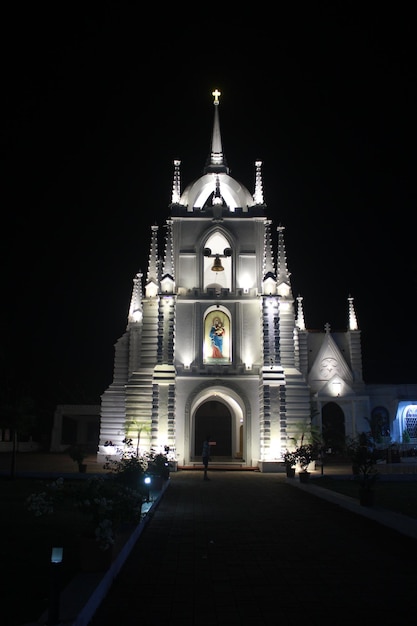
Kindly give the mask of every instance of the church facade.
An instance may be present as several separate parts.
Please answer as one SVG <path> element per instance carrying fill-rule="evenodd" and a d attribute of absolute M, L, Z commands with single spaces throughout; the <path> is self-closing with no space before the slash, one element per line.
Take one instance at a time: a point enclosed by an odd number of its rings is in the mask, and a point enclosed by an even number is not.
<path fill-rule="evenodd" d="M 382 439 L 401 442 L 405 430 L 417 444 L 417 385 L 367 385 L 362 378 L 361 337 L 352 296 L 346 299 L 347 328 L 342 332 L 334 332 L 327 324 L 320 333 L 306 329 L 302 296 L 294 297 L 288 268 L 283 227 L 272 224 L 263 198 L 262 162 L 255 161 L 255 183 L 253 193 L 231 176 L 222 147 L 219 112 L 219 92 L 215 90 L 211 149 L 202 176 L 181 189 L 181 161 L 174 161 L 172 198 L 161 244 L 159 225 L 151 226 L 148 274 L 138 273 L 134 278 L 126 331 L 116 343 L 113 380 L 101 397 L 98 457 L 100 461 L 125 446 L 126 437 L 143 450 L 168 451 L 179 466 L 200 465 L 203 440 L 210 435 L 215 460 L 274 472 L 286 448 L 291 448 L 305 424 L 312 424 L 322 432 L 327 447 L 337 447 L 347 436 L 369 430 L 372 423 Z"/>

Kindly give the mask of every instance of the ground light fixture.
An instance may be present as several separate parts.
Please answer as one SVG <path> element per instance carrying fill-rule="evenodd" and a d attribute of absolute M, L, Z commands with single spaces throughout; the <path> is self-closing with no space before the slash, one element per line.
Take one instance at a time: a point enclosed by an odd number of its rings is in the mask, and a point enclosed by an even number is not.
<path fill-rule="evenodd" d="M 48 620 L 47 622 L 48 626 L 53 626 L 60 623 L 60 608 L 61 574 L 61 566 L 63 558 L 63 547 L 53 547 L 51 552 L 50 583 L 50 594 L 49 601 Z"/>
<path fill-rule="evenodd" d="M 150 493 L 151 477 L 149 476 L 145 476 L 144 481 L 144 482 L 146 489 L 146 502 L 149 502 L 150 500 Z"/>

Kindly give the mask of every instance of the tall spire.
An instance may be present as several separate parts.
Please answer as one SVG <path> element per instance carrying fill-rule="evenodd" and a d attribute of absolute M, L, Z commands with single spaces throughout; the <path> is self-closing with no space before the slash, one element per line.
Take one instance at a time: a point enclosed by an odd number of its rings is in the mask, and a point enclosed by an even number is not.
<path fill-rule="evenodd" d="M 151 245 L 150 249 L 148 269 L 147 276 L 147 282 L 153 281 L 157 284 L 159 279 L 158 270 L 158 241 L 157 243 L 158 226 L 154 224 L 151 228 Z"/>
<path fill-rule="evenodd" d="M 221 92 L 216 88 L 212 93 L 214 100 L 214 121 L 211 146 L 211 152 L 206 164 L 204 172 L 205 174 L 210 173 L 229 173 L 225 157 L 223 153 L 220 129 L 219 116 L 218 110 L 219 106 L 219 99 Z"/>
<path fill-rule="evenodd" d="M 146 297 L 154 297 L 157 295 L 159 288 L 159 272 L 158 249 L 158 242 L 157 240 L 158 228 L 157 224 L 150 227 L 152 232 L 151 239 L 151 243 L 147 276 L 145 290 Z"/>
<path fill-rule="evenodd" d="M 160 283 L 162 293 L 169 294 L 174 293 L 175 282 L 174 277 L 173 249 L 172 238 L 172 232 L 173 220 L 166 220 L 166 227 L 167 231 L 165 241 L 165 251 L 162 269 L 162 275 Z"/>
<path fill-rule="evenodd" d="M 273 255 L 273 251 L 271 231 L 272 220 L 265 220 L 264 248 L 263 273 L 264 278 L 268 275 L 275 277 L 275 271 Z"/>
<path fill-rule="evenodd" d="M 263 263 L 263 271 L 262 290 L 264 294 L 275 295 L 277 287 L 277 281 L 275 273 L 272 245 L 271 228 L 271 220 L 265 220 L 264 242 Z"/>
<path fill-rule="evenodd" d="M 142 273 L 139 271 L 133 280 L 133 287 L 132 294 L 129 311 L 128 320 L 129 323 L 136 323 L 142 321 L 143 312 L 142 311 L 142 291 L 141 287 Z"/>
<path fill-rule="evenodd" d="M 287 297 L 292 296 L 291 293 L 290 272 L 288 271 L 287 264 L 286 253 L 284 241 L 284 227 L 280 225 L 277 229 L 278 233 L 278 247 L 277 268 L 277 272 L 278 294 Z"/>
<path fill-rule="evenodd" d="M 163 276 L 169 275 L 174 279 L 174 270 L 172 244 L 172 233 L 173 221 L 168 219 L 166 222 L 166 229 L 165 252 L 163 264 Z"/>

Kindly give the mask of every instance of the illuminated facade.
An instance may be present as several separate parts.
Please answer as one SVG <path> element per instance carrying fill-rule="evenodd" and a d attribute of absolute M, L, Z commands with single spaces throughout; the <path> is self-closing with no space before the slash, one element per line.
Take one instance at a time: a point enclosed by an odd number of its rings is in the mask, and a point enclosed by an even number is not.
<path fill-rule="evenodd" d="M 100 418 L 99 461 L 109 454 L 108 442 L 122 449 L 124 437 L 139 438 L 141 448 L 163 450 L 167 445 L 180 466 L 201 464 L 201 444 L 208 433 L 216 444 L 212 454 L 224 463 L 259 466 L 262 471 L 274 471 L 285 449 L 300 430 L 300 426 L 311 420 L 321 429 L 328 445 L 335 445 L 344 437 L 369 429 L 369 419 L 378 420 L 381 435 L 401 439 L 406 426 L 417 439 L 417 387 L 365 385 L 362 375 L 361 340 L 352 297 L 346 299 L 347 330 L 334 333 L 327 324 L 322 332 L 310 332 L 305 325 L 302 297 L 294 298 L 287 263 L 283 227 L 273 227 L 263 197 L 262 162 L 255 161 L 255 188 L 252 195 L 240 182 L 231 177 L 222 147 L 219 118 L 219 93 L 215 90 L 214 95 L 214 119 L 211 150 L 202 176 L 181 190 L 180 161 L 174 161 L 172 200 L 169 217 L 166 221 L 161 255 L 159 226 L 151 227 L 149 263 L 146 275 L 135 275 L 126 331 L 115 344 L 114 379 L 102 396 Z"/>

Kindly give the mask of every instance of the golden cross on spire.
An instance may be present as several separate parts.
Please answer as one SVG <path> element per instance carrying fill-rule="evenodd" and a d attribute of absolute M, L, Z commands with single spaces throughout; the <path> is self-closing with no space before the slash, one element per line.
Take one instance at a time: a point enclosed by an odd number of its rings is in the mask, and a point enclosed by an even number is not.
<path fill-rule="evenodd" d="M 218 89 L 214 89 L 216 90 L 212 92 L 212 94 L 214 97 L 214 104 L 218 105 L 219 103 L 219 98 L 221 94 L 221 93 Z"/>

